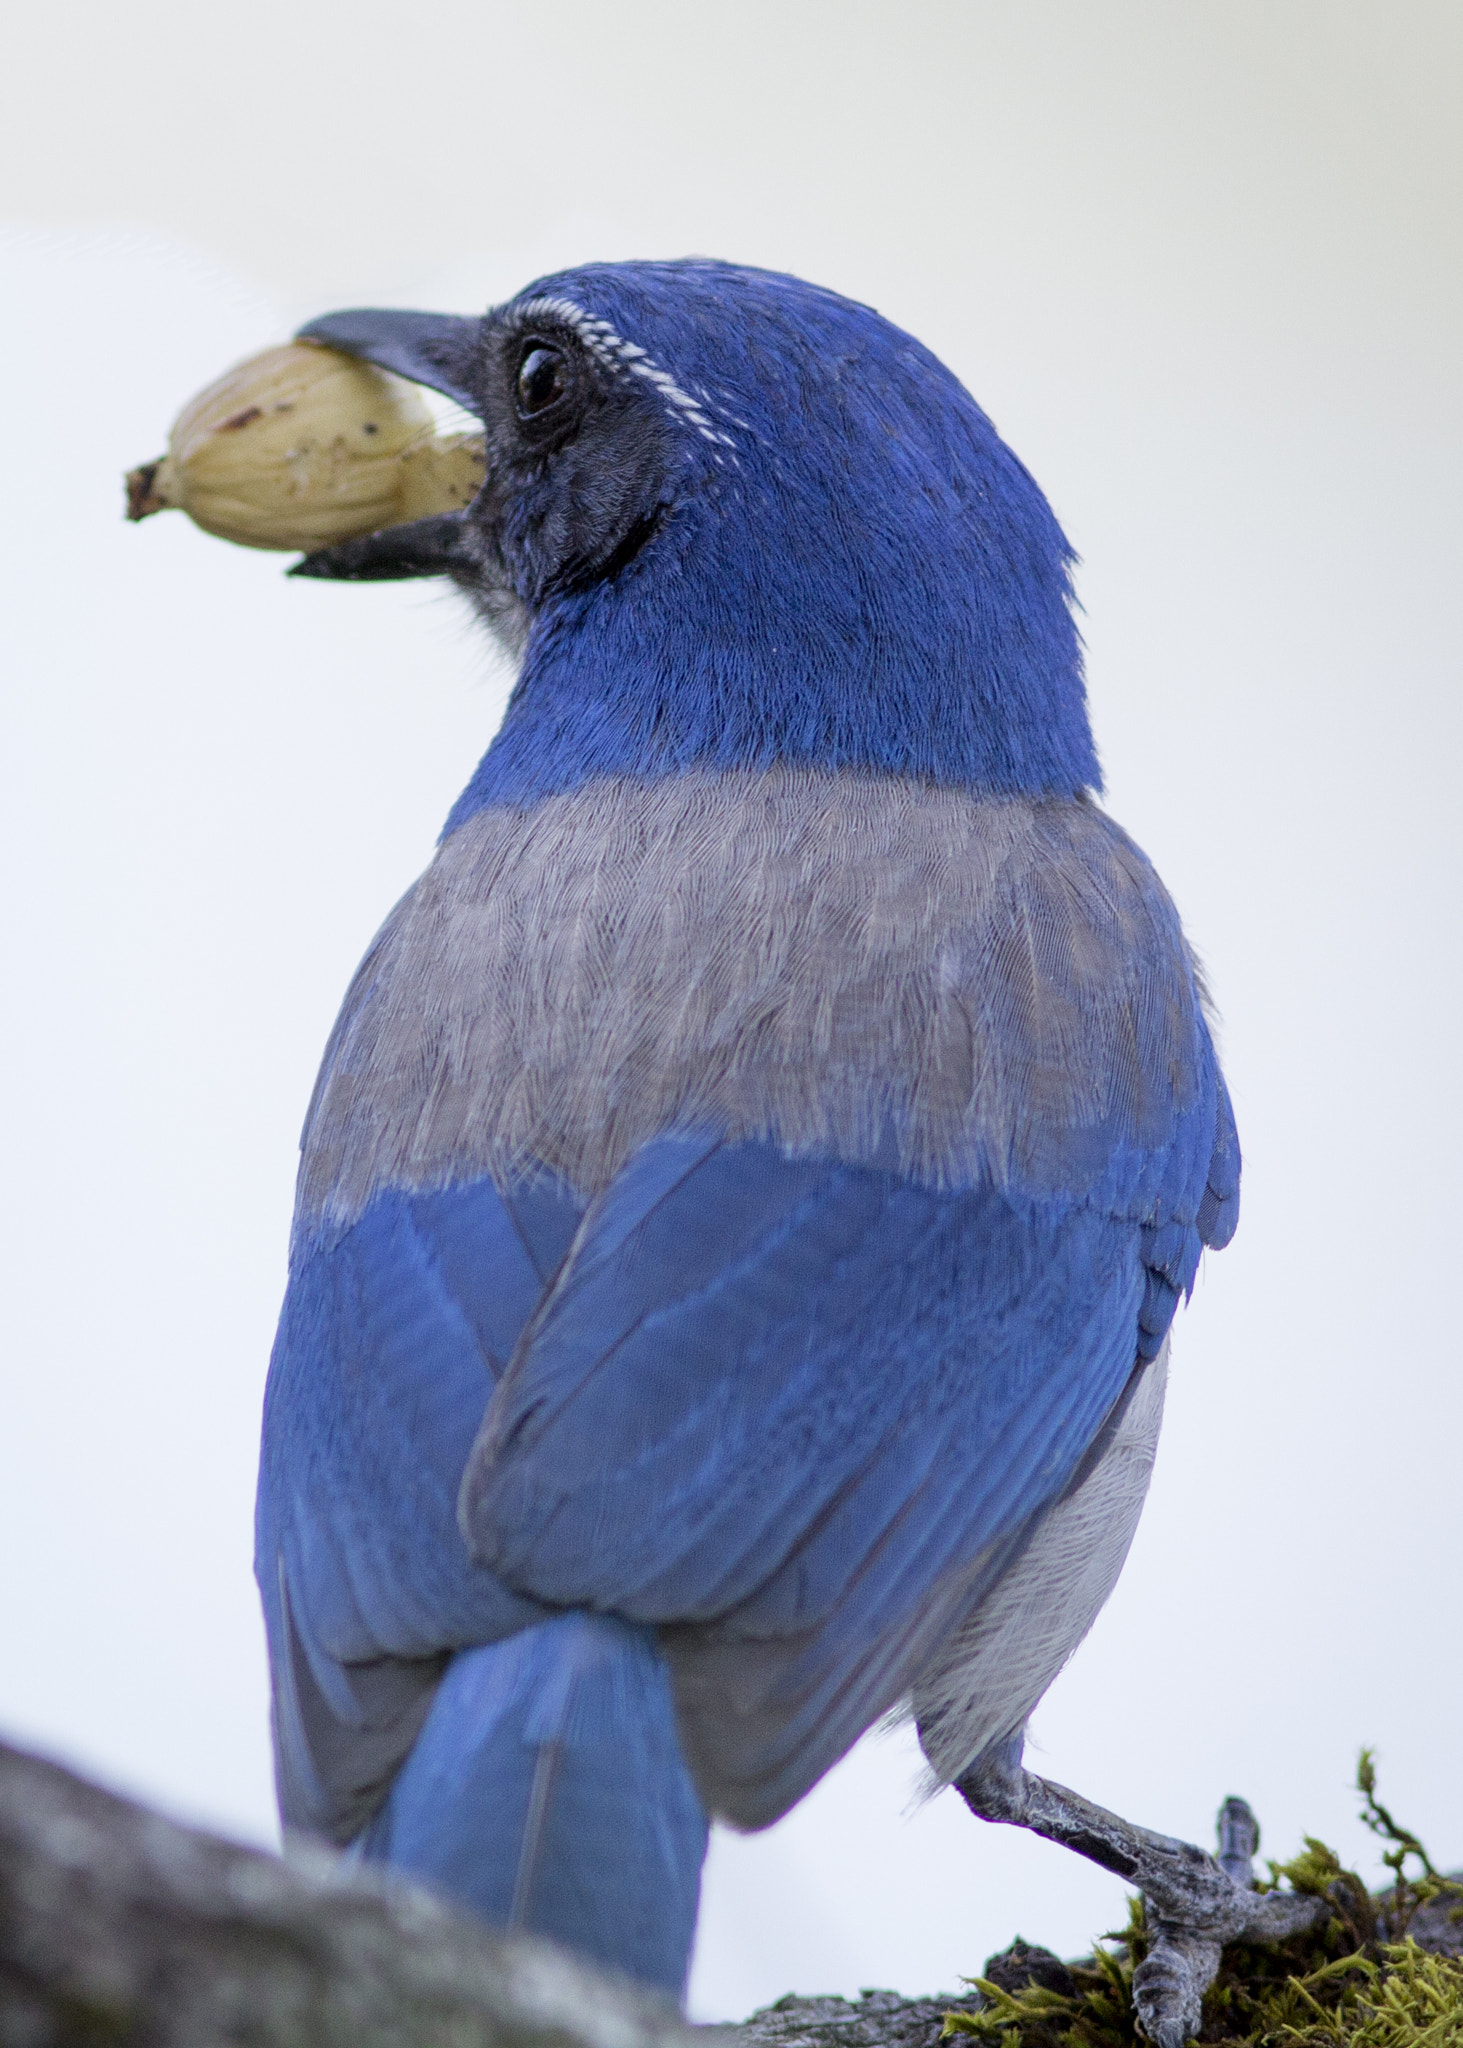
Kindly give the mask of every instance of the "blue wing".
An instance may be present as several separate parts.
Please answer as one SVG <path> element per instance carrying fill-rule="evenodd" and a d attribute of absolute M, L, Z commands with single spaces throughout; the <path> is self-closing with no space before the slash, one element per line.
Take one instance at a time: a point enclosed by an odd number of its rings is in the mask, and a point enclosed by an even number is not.
<path fill-rule="evenodd" d="M 787 1809 L 907 1687 L 931 1649 L 994 1581 L 1044 1507 L 1062 1491 L 1141 1357 L 1156 1351 L 1206 1238 L 1217 1242 L 1234 1157 L 1232 1126 L 1213 1067 L 1161 1168 L 1161 1200 L 1135 1215 L 1108 1201 L 1064 1202 L 1007 1189 L 929 1190 L 881 1169 L 791 1161 L 771 1147 L 676 1135 L 647 1144 L 592 1209 L 494 1398 L 463 1484 L 463 1520 L 478 1560 L 525 1596 L 657 1623 L 676 1678 L 679 1725 L 703 1798 L 742 1826 L 764 1825 Z"/>
<path fill-rule="evenodd" d="M 1156 1351 L 1205 1242 L 1222 1243 L 1232 1225 L 1238 1162 L 1227 1102 L 1216 1074 L 1176 1133 L 1157 1202 L 1134 1214 L 1110 1200 L 1070 1203 L 1008 1189 L 930 1190 L 881 1169 L 789 1160 L 773 1147 L 675 1135 L 645 1145 L 587 1215 L 564 1189 L 541 1179 L 506 1197 L 486 1181 L 436 1195 L 384 1194 L 350 1230 L 308 1238 L 298 1251 L 271 1376 L 259 1528 L 260 1569 L 276 1671 L 275 1733 L 287 1820 L 347 1841 L 369 1820 L 419 1729 L 451 1650 L 496 1640 L 563 1606 L 589 1607 L 660 1626 L 688 1756 L 707 1804 L 748 1826 L 776 1818 L 903 1692 L 933 1645 L 973 1606 L 1082 1458 L 1138 1358 Z M 457 1511 L 462 1498 L 475 1556 L 463 1546 Z"/>
<path fill-rule="evenodd" d="M 433 1195 L 384 1194 L 350 1230 L 309 1232 L 296 1244 L 266 1400 L 255 1553 L 274 1670 L 275 1747 L 285 1823 L 347 1842 L 368 1821 L 416 1736 L 451 1649 L 508 1635 L 542 1613 L 469 1561 L 456 1523 L 457 1492 L 466 1459 L 498 1376 L 571 1241 L 582 1207 L 546 1178 L 505 1199 L 488 1182 Z"/>

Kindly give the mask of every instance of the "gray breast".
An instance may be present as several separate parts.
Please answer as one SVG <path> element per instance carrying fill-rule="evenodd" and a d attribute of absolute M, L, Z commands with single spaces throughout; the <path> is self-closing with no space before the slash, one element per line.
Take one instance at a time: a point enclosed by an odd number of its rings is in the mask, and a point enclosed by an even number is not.
<path fill-rule="evenodd" d="M 526 809 L 481 811 L 453 834 L 383 928 L 357 975 L 333 1035 L 305 1126 L 301 1216 L 351 1220 L 381 1187 L 434 1188 L 486 1173 L 505 1181 L 545 1168 L 593 1195 L 645 1138 L 674 1124 L 703 1123 L 804 1154 L 893 1161 L 922 1180 L 945 1185 L 986 1172 L 1042 1180 L 1101 1170 L 1116 1118 L 1138 1143 L 1160 1143 L 1193 1075 L 1197 1008 L 1192 971 L 1172 908 L 1147 863 L 1102 813 L 1086 801 L 983 800 L 902 780 L 786 770 L 656 780 L 608 779 Z M 1087 1166 L 1072 1141 L 1086 1131 L 1097 1145 Z"/>

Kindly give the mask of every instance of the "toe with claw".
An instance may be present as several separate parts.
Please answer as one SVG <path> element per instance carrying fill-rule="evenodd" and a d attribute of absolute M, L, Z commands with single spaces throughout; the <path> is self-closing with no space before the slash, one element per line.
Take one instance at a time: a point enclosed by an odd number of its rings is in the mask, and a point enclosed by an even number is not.
<path fill-rule="evenodd" d="M 1199 2031 L 1203 1995 L 1216 1976 L 1224 1947 L 1233 1941 L 1281 1942 L 1315 1925 L 1329 1910 L 1325 1900 L 1306 1895 L 1255 1891 L 1251 1869 L 1260 1831 L 1246 1802 L 1231 1797 L 1220 1810 L 1218 1858 L 1191 1844 L 1136 1827 L 1073 1792 L 1022 1769 L 1019 1736 L 983 1756 L 957 1787 L 978 1817 L 1020 1825 L 1077 1851 L 1135 1886 L 1143 1894 L 1154 1941 L 1132 1981 L 1139 2028 L 1155 2048 L 1182 2048 Z"/>
<path fill-rule="evenodd" d="M 1156 1838 L 1177 1855 L 1157 1855 L 1140 1881 L 1154 1938 L 1147 1956 L 1134 1973 L 1133 1993 L 1140 2029 L 1156 2048 L 1180 2048 L 1199 2031 L 1203 1995 L 1217 1975 L 1223 1948 L 1234 1941 L 1281 1942 L 1314 1925 L 1328 1910 L 1323 1899 L 1290 1893 L 1256 1892 L 1250 1867 L 1260 1836 L 1253 1813 L 1244 1800 L 1230 1797 L 1219 1810 L 1219 1857 L 1210 1857 L 1192 1845 Z"/>

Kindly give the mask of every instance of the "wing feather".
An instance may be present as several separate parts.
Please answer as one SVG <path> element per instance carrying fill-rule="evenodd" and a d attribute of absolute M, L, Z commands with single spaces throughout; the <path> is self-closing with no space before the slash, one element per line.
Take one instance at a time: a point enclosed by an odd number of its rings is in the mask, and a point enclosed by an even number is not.
<path fill-rule="evenodd" d="M 916 1188 L 894 1171 L 790 1161 L 768 1146 L 671 1137 L 646 1147 L 589 1214 L 556 1285 L 528 1327 L 491 1406 L 464 1480 L 462 1516 L 476 1558 L 524 1596 L 660 1623 L 681 1688 L 681 1724 L 704 1797 L 741 1825 L 761 1825 L 783 1811 L 910 1685 L 934 1638 L 958 1619 L 1034 1518 L 1061 1493 L 1131 1377 L 1146 1287 L 1139 1234 L 1127 1221 L 1084 1205 L 1020 1200 L 989 1188 L 955 1193 Z"/>

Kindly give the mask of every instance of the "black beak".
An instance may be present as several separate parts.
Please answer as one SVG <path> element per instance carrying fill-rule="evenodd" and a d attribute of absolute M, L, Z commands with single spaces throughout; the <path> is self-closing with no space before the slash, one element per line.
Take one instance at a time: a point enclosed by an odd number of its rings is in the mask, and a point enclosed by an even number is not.
<path fill-rule="evenodd" d="M 297 339 L 314 340 L 363 359 L 440 392 L 474 414 L 481 416 L 481 398 L 476 379 L 476 353 L 482 323 L 476 318 L 391 309 L 362 308 L 333 313 L 310 322 L 300 330 Z"/>
<path fill-rule="evenodd" d="M 464 521 L 462 513 L 448 513 L 380 530 L 310 553 L 287 571 L 292 576 L 333 580 L 364 581 L 405 580 L 453 573 L 455 569 L 471 569 L 472 563 L 464 547 Z"/>
<path fill-rule="evenodd" d="M 481 322 L 474 318 L 392 309 L 361 308 L 325 315 L 302 327 L 297 338 L 318 341 L 445 394 L 469 412 L 482 416 L 475 372 Z M 462 515 L 445 514 L 351 539 L 308 555 L 288 572 L 292 576 L 349 581 L 402 580 L 448 574 L 467 563 L 463 550 Z"/>

